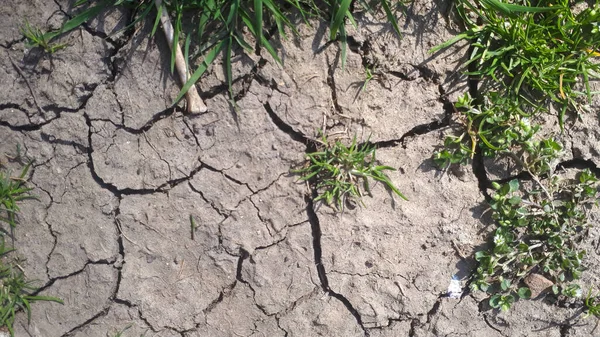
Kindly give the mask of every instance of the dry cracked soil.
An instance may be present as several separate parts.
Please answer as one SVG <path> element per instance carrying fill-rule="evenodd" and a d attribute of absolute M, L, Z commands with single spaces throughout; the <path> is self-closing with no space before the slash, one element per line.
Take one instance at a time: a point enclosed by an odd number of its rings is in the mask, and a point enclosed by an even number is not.
<path fill-rule="evenodd" d="M 431 56 L 427 50 L 459 33 L 447 0 L 414 0 L 400 19 L 403 38 L 398 40 L 383 16 L 358 15 L 359 30 L 351 30 L 346 68 L 339 66 L 340 47 L 327 42 L 327 24 L 298 25 L 299 36 L 275 42 L 281 49 L 283 68 L 264 55 L 237 55 L 233 58 L 235 94 L 240 108 L 236 119 L 229 102 L 222 68 L 217 62 L 198 85 L 209 111 L 200 115 L 186 115 L 181 107 L 170 107 L 179 89 L 169 70 L 169 49 L 161 33 L 150 38 L 151 21 L 123 32 L 132 14 L 125 10 L 109 11 L 60 39 L 70 46 L 51 55 L 27 47 L 19 29 L 25 20 L 42 29 L 56 29 L 72 12 L 73 1 L 3 0 L 0 13 L 0 155 L 14 172 L 21 164 L 8 160 L 19 146 L 23 157 L 35 160 L 28 179 L 39 199 L 25 201 L 13 239 L 27 276 L 41 286 L 41 294 L 60 297 L 65 303 L 36 302 L 29 325 L 25 314 L 19 312 L 15 336 L 113 336 L 128 327 L 123 336 L 199 337 L 242 336 L 387 336 L 589 336 L 597 333 L 595 319 L 583 317 L 581 309 L 539 301 L 519 301 L 506 313 L 487 309 L 482 294 L 471 294 L 459 300 L 444 296 L 453 274 L 465 279 L 473 267 L 472 250 L 484 243 L 491 223 L 485 201 L 485 188 L 490 180 L 516 174 L 504 166 L 485 161 L 443 172 L 434 166 L 430 156 L 452 130 L 452 102 L 469 87 L 459 70 L 467 48 L 463 45 Z M 357 135 L 378 145 L 378 160 L 397 169 L 389 176 L 410 201 L 395 199 L 379 184 L 363 206 L 337 213 L 329 207 L 312 203 L 307 187 L 288 171 L 303 161 L 309 138 L 324 127 L 332 134 Z M 562 137 L 567 149 L 563 162 L 598 169 L 600 147 L 597 115 L 587 115 Z M 591 247 L 585 280 L 597 284 L 598 246 Z M 376 75 L 362 91 L 366 64 L 375 66 Z M 591 243 L 598 243 L 598 232 L 591 231 Z M 198 227 L 191 236 L 190 217 Z"/>

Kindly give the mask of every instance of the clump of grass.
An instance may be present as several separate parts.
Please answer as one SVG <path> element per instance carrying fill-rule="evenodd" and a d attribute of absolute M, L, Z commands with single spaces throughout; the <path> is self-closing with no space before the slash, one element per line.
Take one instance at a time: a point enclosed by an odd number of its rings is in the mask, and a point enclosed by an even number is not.
<path fill-rule="evenodd" d="M 458 119 L 463 131 L 444 140 L 444 148 L 434 154 L 434 160 L 441 167 L 457 164 L 466 164 L 478 155 L 494 158 L 508 158 L 532 178 L 533 184 L 522 187 L 516 179 L 505 185 L 493 184 L 494 193 L 489 203 L 497 227 L 491 236 L 490 248 L 474 253 L 478 264 L 470 281 L 471 289 L 485 291 L 490 295 L 489 302 L 491 307 L 507 311 L 518 298 L 527 299 L 540 292 L 532 291 L 535 278 L 542 286 L 553 284 L 552 291 L 560 296 L 577 297 L 581 295 L 580 286 L 572 282 L 582 275 L 585 252 L 580 246 L 589 226 L 587 214 L 590 207 L 596 203 L 598 180 L 589 170 L 582 171 L 575 180 L 562 180 L 554 171 L 563 146 L 553 137 L 539 137 L 540 125 L 536 124 L 539 114 L 556 110 L 560 128 L 564 130 L 566 113 L 584 113 L 593 94 L 589 85 L 590 78 L 599 77 L 600 64 L 594 58 L 600 55 L 597 49 L 600 44 L 598 18 L 599 2 L 582 7 L 566 0 L 520 1 L 516 4 L 492 0 L 457 0 L 457 10 L 465 25 L 466 31 L 431 51 L 435 52 L 465 39 L 472 45 L 466 62 L 467 74 L 478 82 L 477 98 L 466 94 L 457 100 Z M 589 312 L 596 314 L 599 306 L 592 298 L 585 301 Z"/>
<path fill-rule="evenodd" d="M 350 198 L 361 198 L 365 192 L 370 194 L 370 180 L 381 182 L 391 191 L 403 199 L 408 200 L 394 185 L 384 171 L 396 169 L 389 166 L 377 165 L 375 147 L 367 142 L 361 145 L 357 144 L 356 136 L 349 147 L 338 140 L 331 142 L 323 134 L 322 141 L 322 148 L 316 152 L 308 153 L 306 157 L 307 161 L 305 167 L 291 171 L 302 175 L 301 180 L 313 183 L 318 195 L 314 201 L 322 200 L 329 205 L 335 204 L 338 210 L 343 210 L 346 203 Z"/>
<path fill-rule="evenodd" d="M 67 47 L 69 45 L 66 43 L 61 43 L 59 44 L 50 42 L 51 36 L 44 33 L 38 28 L 33 26 L 26 20 L 24 24 L 21 28 L 21 32 L 27 40 L 29 47 L 38 47 L 42 49 L 46 52 L 52 54 L 59 50 Z"/>
<path fill-rule="evenodd" d="M 342 67 L 346 63 L 347 45 L 346 23 L 357 25 L 353 15 L 353 6 L 368 11 L 382 10 L 393 29 L 400 38 L 401 34 L 395 14 L 404 7 L 402 3 L 385 0 L 366 1 L 338 0 L 319 1 L 315 0 L 167 0 L 163 2 L 174 24 L 174 44 L 182 43 L 184 47 L 184 55 L 189 64 L 198 59 L 202 60 L 183 87 L 176 100 L 180 100 L 192 85 L 196 83 L 221 53 L 223 57 L 225 73 L 229 89 L 229 96 L 233 103 L 234 96 L 231 59 L 235 49 L 240 48 L 247 53 L 259 53 L 265 49 L 277 63 L 281 63 L 278 51 L 271 42 L 271 37 L 277 33 L 282 40 L 287 38 L 286 31 L 297 34 L 298 18 L 308 23 L 310 19 L 329 21 L 329 40 L 340 42 L 341 48 Z M 155 11 L 154 0 L 105 0 L 87 8 L 65 23 L 60 31 L 48 33 L 43 36 L 49 41 L 60 34 L 69 31 L 93 18 L 103 9 L 113 6 L 126 6 L 132 8 L 136 14 L 132 25 L 155 13 L 154 26 L 151 34 L 154 35 L 159 25 L 162 7 Z M 191 18 L 194 23 L 189 30 L 184 28 L 184 20 Z M 84 6 L 91 1 L 79 0 L 74 6 Z M 175 56 L 174 51 L 171 58 L 171 71 L 173 71 Z"/>
<path fill-rule="evenodd" d="M 8 259 L 7 255 L 14 250 L 6 248 L 4 235 L 0 235 L 0 327 L 6 327 L 11 335 L 14 336 L 13 326 L 16 314 L 20 309 L 26 312 L 29 320 L 31 316 L 31 310 L 30 303 L 37 301 L 51 301 L 63 303 L 59 298 L 35 295 L 32 294 L 37 290 L 31 281 L 26 280 L 25 276 L 19 266 L 13 261 Z M 9 173 L 4 172 L 0 172 L 0 224 L 5 223 L 9 225 L 11 230 L 15 228 L 17 223 L 17 215 L 19 211 L 18 203 L 23 200 L 36 197 L 30 194 L 31 188 L 25 186 L 25 177 L 32 163 L 28 163 L 23 169 L 18 177 L 11 177 Z"/>
<path fill-rule="evenodd" d="M 586 317 L 592 315 L 598 318 L 600 318 L 600 298 L 597 293 L 595 296 L 592 296 L 592 292 L 593 292 L 592 288 L 590 288 L 586 297 L 584 301 L 584 305 L 586 313 Z"/>
<path fill-rule="evenodd" d="M 594 59 L 600 55 L 597 49 L 600 44 L 600 3 L 581 10 L 575 9 L 573 3 L 568 0 L 547 0 L 518 2 L 524 6 L 504 3 L 497 0 L 457 0 L 457 10 L 466 27 L 466 31 L 449 41 L 433 49 L 434 52 L 464 39 L 471 42 L 472 50 L 466 65 L 471 65 L 471 70 L 466 74 L 482 79 L 482 92 L 491 91 L 505 98 L 512 103 L 507 105 L 515 115 L 521 112 L 530 113 L 541 111 L 549 111 L 549 104 L 555 104 L 558 109 L 560 126 L 564 125 L 565 114 L 568 109 L 577 112 L 585 111 L 586 107 L 580 98 L 584 95 L 590 103 L 592 93 L 589 83 L 591 77 L 599 78 L 600 64 Z M 583 83 L 583 88 L 578 87 Z"/>
<path fill-rule="evenodd" d="M 19 202 L 26 199 L 33 199 L 37 198 L 29 193 L 32 189 L 25 186 L 25 178 L 32 163 L 28 163 L 23 169 L 18 177 L 11 177 L 7 172 L 0 172 L 0 223 L 4 222 L 9 224 L 11 228 L 15 228 L 17 222 L 16 220 L 16 216 L 19 211 L 18 201 Z"/>
<path fill-rule="evenodd" d="M 6 263 L 6 255 L 13 250 L 6 249 L 4 237 L 0 237 L 0 327 L 6 327 L 11 335 L 14 336 L 14 331 L 13 326 L 16 314 L 20 310 L 26 311 L 29 322 L 31 315 L 31 310 L 30 303 L 37 301 L 53 301 L 63 304 L 62 300 L 54 297 L 31 295 L 37 290 L 32 284 L 32 282 L 26 280 L 22 271 L 18 269 L 18 265 L 11 263 Z"/>

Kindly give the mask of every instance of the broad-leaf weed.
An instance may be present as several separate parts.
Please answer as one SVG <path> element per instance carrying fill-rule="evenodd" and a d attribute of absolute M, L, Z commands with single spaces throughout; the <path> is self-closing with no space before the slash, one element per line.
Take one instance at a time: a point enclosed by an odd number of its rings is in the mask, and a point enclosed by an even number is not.
<path fill-rule="evenodd" d="M 479 264 L 473 276 L 471 286 L 472 290 L 481 290 L 491 294 L 490 306 L 507 310 L 512 302 L 509 297 L 529 298 L 532 293 L 522 286 L 523 280 L 531 273 L 540 274 L 555 283 L 554 291 L 570 298 L 580 296 L 579 286 L 568 282 L 579 279 L 584 268 L 582 263 L 586 253 L 579 245 L 590 225 L 587 221 L 587 214 L 590 207 L 596 203 L 598 188 L 598 179 L 588 170 L 583 170 L 574 181 L 562 180 L 557 176 L 553 176 L 545 182 L 535 182 L 539 186 L 528 189 L 521 189 L 517 180 L 513 180 L 504 185 L 494 184 L 495 192 L 490 203 L 493 218 L 498 226 L 493 233 L 489 249 L 476 252 L 475 259 Z"/>

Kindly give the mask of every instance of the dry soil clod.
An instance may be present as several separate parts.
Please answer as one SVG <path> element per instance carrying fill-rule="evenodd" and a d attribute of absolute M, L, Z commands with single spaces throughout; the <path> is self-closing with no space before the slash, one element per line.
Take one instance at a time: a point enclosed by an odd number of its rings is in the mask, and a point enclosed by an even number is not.
<path fill-rule="evenodd" d="M 165 8 L 161 0 L 155 0 L 155 5 L 157 9 L 161 14 L 161 22 L 166 38 L 171 49 L 176 48 L 175 55 L 175 67 L 179 76 L 182 85 L 187 82 L 189 73 L 181 48 L 179 44 L 174 45 L 174 30 L 169 17 L 166 7 Z M 187 111 L 190 113 L 202 113 L 207 111 L 207 108 L 197 91 L 196 86 L 192 85 L 186 93 L 187 107 Z"/>
<path fill-rule="evenodd" d="M 535 273 L 530 273 L 524 280 L 525 284 L 529 287 L 532 293 L 531 298 L 535 298 L 539 296 L 543 292 L 554 285 L 554 283 L 543 276 Z"/>

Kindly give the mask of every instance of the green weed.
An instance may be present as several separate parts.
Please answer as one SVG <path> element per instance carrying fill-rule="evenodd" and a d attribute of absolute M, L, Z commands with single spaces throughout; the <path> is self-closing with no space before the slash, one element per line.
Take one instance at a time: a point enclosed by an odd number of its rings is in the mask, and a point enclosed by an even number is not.
<path fill-rule="evenodd" d="M 522 1 L 523 6 L 503 3 L 496 0 L 457 0 L 457 10 L 465 25 L 466 31 L 445 43 L 432 49 L 432 53 L 464 39 L 471 42 L 472 51 L 465 65 L 470 66 L 472 70 L 466 73 L 482 80 L 481 92 L 495 92 L 511 103 L 503 105 L 515 115 L 521 113 L 529 114 L 540 110 L 549 111 L 549 103 L 558 106 L 560 126 L 564 125 L 565 114 L 568 109 L 579 113 L 587 109 L 579 98 L 585 95 L 589 103 L 593 93 L 590 88 L 589 81 L 591 77 L 599 78 L 600 64 L 594 58 L 600 56 L 597 49 L 600 44 L 599 24 L 600 14 L 600 4 L 597 0 L 594 5 L 582 10 L 575 10 L 573 1 L 559 0 Z M 578 87 L 580 83 L 584 83 L 582 90 Z"/>
<path fill-rule="evenodd" d="M 592 315 L 598 318 L 600 318 L 600 299 L 598 295 L 592 296 L 592 288 L 590 288 L 588 293 L 584 301 L 584 305 L 586 313 L 586 317 Z"/>
<path fill-rule="evenodd" d="M 307 154 L 307 162 L 304 168 L 291 171 L 303 175 L 300 180 L 312 182 L 319 194 L 314 201 L 322 200 L 329 205 L 333 204 L 337 205 L 338 210 L 343 210 L 345 205 L 349 198 L 355 197 L 360 199 L 365 192 L 370 193 L 370 179 L 383 183 L 391 191 L 403 199 L 408 200 L 393 184 L 384 171 L 395 169 L 393 167 L 377 165 L 374 146 L 370 145 L 368 141 L 362 145 L 358 145 L 355 136 L 349 147 L 339 141 L 331 142 L 323 135 L 322 140 L 323 147 L 319 151 Z"/>
<path fill-rule="evenodd" d="M 345 64 L 347 53 L 346 21 L 356 26 L 352 9 L 352 0 L 327 0 L 323 1 L 309 0 L 165 0 L 163 2 L 173 22 L 174 28 L 174 44 L 181 42 L 184 46 L 184 55 L 189 65 L 194 60 L 202 60 L 184 85 L 175 102 L 180 100 L 192 85 L 196 83 L 221 53 L 223 57 L 225 73 L 229 89 L 229 96 L 233 103 L 234 96 L 231 59 L 235 49 L 240 48 L 247 53 L 258 53 L 265 49 L 277 63 L 282 63 L 277 49 L 271 42 L 271 38 L 276 32 L 282 40 L 287 38 L 287 31 L 296 34 L 297 18 L 306 22 L 310 19 L 329 21 L 329 39 L 340 43 L 341 48 L 342 68 Z M 76 27 L 93 18 L 103 9 L 113 6 L 127 6 L 134 9 L 136 15 L 132 25 L 155 13 L 154 26 L 151 34 L 154 35 L 159 25 L 162 8 L 155 10 L 154 1 L 146 0 L 105 0 L 87 8 L 65 23 L 61 30 L 44 36 L 49 40 Z M 401 36 L 395 13 L 403 8 L 403 3 L 386 0 L 377 0 L 373 1 L 357 0 L 354 6 L 367 11 L 382 10 L 395 32 Z M 89 5 L 89 0 L 79 0 L 75 6 Z M 173 69 L 175 56 L 173 51 L 171 62 L 171 72 Z M 190 29 L 183 28 L 188 26 L 189 21 L 194 22 Z"/>
<path fill-rule="evenodd" d="M 555 283 L 554 291 L 568 297 L 578 297 L 580 293 L 579 286 L 567 282 L 580 278 L 583 267 L 582 263 L 586 251 L 578 247 L 589 226 L 587 222 L 588 208 L 596 202 L 598 191 L 598 180 L 588 169 L 580 173 L 575 181 L 562 181 L 556 176 L 551 177 L 545 186 L 536 178 L 534 179 L 539 186 L 526 191 L 520 191 L 518 181 L 514 180 L 502 186 L 494 184 L 496 191 L 490 203 L 493 218 L 498 226 L 493 233 L 490 249 L 476 252 L 475 258 L 479 265 L 475 272 L 471 285 L 472 289 L 485 291 L 493 295 L 490 299 L 490 305 L 507 310 L 515 297 L 528 298 L 532 295 L 528 288 L 519 286 L 528 275 L 534 272 L 542 275 Z"/>
<path fill-rule="evenodd" d="M 52 297 L 31 295 L 36 289 L 31 282 L 26 280 L 24 275 L 19 266 L 14 262 L 8 260 L 7 254 L 11 253 L 14 250 L 6 248 L 4 236 L 0 234 L 0 327 L 6 327 L 11 335 L 14 336 L 13 325 L 16 313 L 20 310 L 24 310 L 27 313 L 29 321 L 31 314 L 30 303 L 37 301 L 51 301 L 63 303 L 60 299 Z M 25 177 L 32 163 L 28 163 L 23 169 L 18 177 L 11 177 L 9 173 L 4 172 L 0 172 L 0 224 L 3 222 L 9 224 L 13 230 L 17 223 L 16 217 L 19 211 L 18 202 L 36 197 L 30 194 L 31 189 L 25 186 Z M 21 155 L 18 150 L 17 157 Z"/>
<path fill-rule="evenodd" d="M 23 169 L 18 177 L 11 177 L 9 173 L 4 172 L 0 172 L 0 223 L 4 222 L 9 224 L 11 228 L 15 227 L 17 222 L 16 220 L 16 216 L 19 211 L 18 202 L 27 199 L 33 199 L 37 198 L 29 193 L 32 189 L 25 186 L 25 178 L 32 163 L 28 163 Z"/>
<path fill-rule="evenodd" d="M 479 97 L 462 96 L 455 104 L 462 131 L 459 135 L 446 137 L 443 149 L 435 153 L 433 158 L 440 167 L 470 162 L 476 154 L 493 158 L 508 157 L 533 179 L 533 184 L 522 187 L 516 179 L 502 186 L 496 183 L 490 206 L 497 227 L 491 235 L 490 248 L 474 253 L 478 264 L 470 283 L 472 290 L 481 290 L 490 294 L 489 305 L 494 308 L 508 310 L 517 298 L 531 298 L 532 292 L 526 285 L 528 276 L 537 276 L 553 283 L 552 289 L 555 294 L 570 297 L 580 297 L 581 286 L 570 282 L 581 277 L 585 250 L 579 247 L 588 227 L 587 213 L 596 200 L 598 188 L 597 179 L 590 171 L 581 171 L 575 181 L 562 180 L 553 172 L 562 151 L 562 145 L 552 137 L 541 138 L 537 135 L 542 126 L 536 124 L 538 114 L 556 110 L 560 128 L 564 129 L 566 112 L 582 113 L 586 110 L 593 94 L 589 85 L 590 78 L 598 77 L 600 65 L 594 57 L 600 56 L 597 49 L 600 44 L 598 17 L 599 2 L 575 9 L 576 4 L 565 0 L 521 1 L 517 3 L 505 3 L 498 0 L 457 0 L 457 10 L 467 30 L 431 51 L 435 52 L 462 40 L 470 42 L 471 48 L 465 66 L 468 70 L 466 74 L 478 81 Z M 594 311 L 595 302 L 588 300 L 588 311 Z"/>
<path fill-rule="evenodd" d="M 58 44 L 50 42 L 50 37 L 45 34 L 39 28 L 29 25 L 31 24 L 27 20 L 21 28 L 21 32 L 28 42 L 28 47 L 38 47 L 42 49 L 46 52 L 52 54 L 59 50 L 67 47 L 69 44 L 65 43 Z"/>
<path fill-rule="evenodd" d="M 5 244 L 4 237 L 0 237 L 0 327 L 6 327 L 11 335 L 14 336 L 13 326 L 16 314 L 19 310 L 23 310 L 27 313 L 28 321 L 31 317 L 31 310 L 30 303 L 37 301 L 51 301 L 59 303 L 64 303 L 60 299 L 53 297 L 34 295 L 30 294 L 36 290 L 31 281 L 26 280 L 24 274 L 17 267 L 14 263 L 6 263 L 6 255 L 13 250 L 6 249 Z"/>
<path fill-rule="evenodd" d="M 448 136 L 445 140 L 443 149 L 435 153 L 433 158 L 438 166 L 443 167 L 457 163 L 464 164 L 471 160 L 479 148 L 483 156 L 494 157 L 501 155 L 509 155 L 525 168 L 537 174 L 549 172 L 551 163 L 561 154 L 562 146 L 552 138 L 538 140 L 534 137 L 541 127 L 532 123 L 530 116 L 517 107 L 515 102 L 506 97 L 493 92 L 485 93 L 484 103 L 479 107 L 475 106 L 471 97 L 467 93 L 458 99 L 455 106 L 459 111 L 459 121 L 463 127 L 463 133 L 458 136 Z"/>
<path fill-rule="evenodd" d="M 122 337 L 126 336 L 123 334 L 134 325 L 133 324 L 129 324 L 124 328 L 123 329 L 118 331 L 113 335 L 108 335 L 107 333 L 107 336 L 112 337 Z M 142 337 L 144 337 L 144 334 L 143 334 L 139 336 Z"/>

